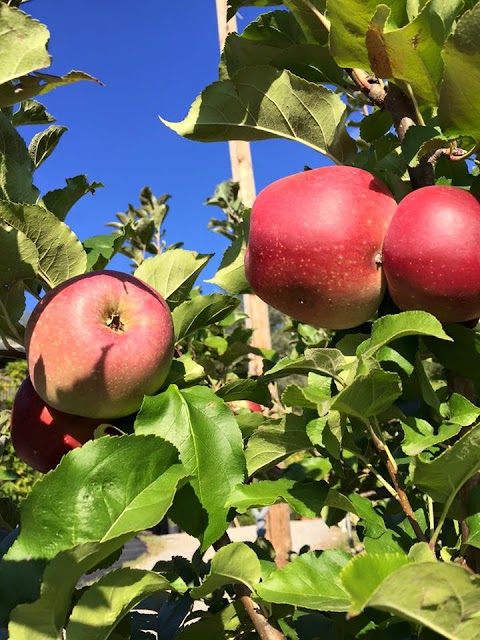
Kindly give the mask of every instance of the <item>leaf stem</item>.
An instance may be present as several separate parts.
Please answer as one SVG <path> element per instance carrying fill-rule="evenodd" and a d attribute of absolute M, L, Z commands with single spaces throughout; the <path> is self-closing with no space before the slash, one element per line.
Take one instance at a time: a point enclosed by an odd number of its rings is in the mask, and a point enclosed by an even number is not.
<path fill-rule="evenodd" d="M 397 493 L 393 486 L 386 480 L 383 477 L 373 465 L 362 455 L 355 451 L 351 452 L 361 461 L 362 461 L 365 466 L 369 471 L 373 473 L 379 482 L 394 498 L 398 499 Z"/>
<path fill-rule="evenodd" d="M 269 617 L 262 609 L 251 597 L 251 591 L 243 584 L 235 584 L 234 587 L 236 593 L 252 622 L 261 640 L 285 640 L 285 636 L 280 629 L 276 620 Z M 221 538 L 212 545 L 217 552 L 221 548 L 227 546 L 231 541 L 226 531 Z"/>
<path fill-rule="evenodd" d="M 327 17 L 318 10 L 313 4 L 310 0 L 301 0 L 304 5 L 311 11 L 323 26 L 329 34 L 331 25 L 331 24 Z"/>
<path fill-rule="evenodd" d="M 372 423 L 367 420 L 365 423 L 375 446 L 381 459 L 387 468 L 397 494 L 397 499 L 410 523 L 415 534 L 418 540 L 427 543 L 427 539 L 420 527 L 408 497 L 401 482 L 398 471 L 398 467 L 385 441 L 377 419 L 375 416 Z"/>
<path fill-rule="evenodd" d="M 444 505 L 443 509 L 436 527 L 432 536 L 429 542 L 430 549 L 434 549 L 446 519 L 451 506 L 457 494 L 454 490 L 450 495 Z"/>

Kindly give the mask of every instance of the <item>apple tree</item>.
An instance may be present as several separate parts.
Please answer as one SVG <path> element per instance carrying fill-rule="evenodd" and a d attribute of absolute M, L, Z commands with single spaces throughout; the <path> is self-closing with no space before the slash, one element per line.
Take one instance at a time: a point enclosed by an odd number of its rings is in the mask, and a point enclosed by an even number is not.
<path fill-rule="evenodd" d="M 309 146 L 327 159 L 330 179 L 319 188 L 315 178 L 323 168 L 296 174 L 295 189 L 282 188 L 282 206 L 268 190 L 268 224 L 261 226 L 264 196 L 248 212 L 232 190 L 219 189 L 212 200 L 227 214 L 211 224 L 231 242 L 212 281 L 222 292 L 204 294 L 197 281 L 211 257 L 180 246 L 166 247 L 162 234 L 167 200 L 143 192 L 140 205 L 117 217 L 113 231 L 80 242 L 64 219 L 77 200 L 102 185 L 77 175 L 57 190 L 41 195 L 34 185 L 34 170 L 53 152 L 64 130 L 35 98 L 68 82 L 95 79 L 77 71 L 58 78 L 38 71 L 49 65 L 47 29 L 18 9 L 19 2 L 0 2 L 0 40 L 6 42 L 0 72 L 0 333 L 7 355 L 20 355 L 24 339 L 23 315 L 26 295 L 40 299 L 73 277 L 104 270 L 118 251 L 131 257 L 136 278 L 150 285 L 166 300 L 173 320 L 175 355 L 166 381 L 111 436 L 100 426 L 92 440 L 66 454 L 55 468 L 38 480 L 20 508 L 20 524 L 0 542 L 0 627 L 11 640 L 58 638 L 140 638 L 155 630 L 159 638 L 366 639 L 442 638 L 472 640 L 480 637 L 480 482 L 480 406 L 479 270 L 475 253 L 479 186 L 480 4 L 455 0 L 360 2 L 349 0 L 230 0 L 230 16 L 248 5 L 265 8 L 242 32 L 227 37 L 217 80 L 201 93 L 182 122 L 163 122 L 186 138 L 208 142 L 283 138 Z M 337 523 L 347 515 L 355 524 L 356 547 L 296 553 L 285 567 L 277 569 L 271 548 L 261 539 L 251 544 L 230 541 L 228 530 L 236 515 L 284 501 L 300 516 Z M 278 249 L 283 252 L 277 284 L 285 289 L 269 302 L 280 310 L 292 291 L 300 308 L 315 291 L 332 314 L 307 318 L 290 304 L 292 343 L 288 355 L 251 347 L 239 306 L 241 293 L 276 288 L 262 276 Z M 193 559 L 177 557 L 148 569 L 125 568 L 115 563 L 127 541 L 167 516 L 199 541 Z M 333 322 L 336 301 L 346 306 L 350 290 L 356 305 L 370 279 L 360 281 L 357 261 L 365 246 L 375 250 L 370 266 L 377 284 L 375 303 L 365 318 Z M 342 247 L 325 265 L 310 239 L 295 234 L 301 223 Z M 393 221 L 369 247 L 368 223 L 390 208 Z M 133 608 L 155 594 L 157 607 L 153 629 Z M 244 362 L 250 352 L 264 359 L 262 375 L 249 376 Z M 265 411 L 233 414 L 229 402 L 259 402 Z M 47 126 L 27 144 L 17 130 L 33 123 Z M 94 582 L 78 582 L 99 567 L 105 570 Z M 387 195 L 389 206 L 376 204 L 379 191 Z M 372 189 L 356 182 L 366 172 Z M 345 237 L 353 214 L 356 232 Z M 449 311 L 464 309 L 467 315 L 453 318 Z M 212 547 L 216 552 L 208 563 L 203 554 Z"/>

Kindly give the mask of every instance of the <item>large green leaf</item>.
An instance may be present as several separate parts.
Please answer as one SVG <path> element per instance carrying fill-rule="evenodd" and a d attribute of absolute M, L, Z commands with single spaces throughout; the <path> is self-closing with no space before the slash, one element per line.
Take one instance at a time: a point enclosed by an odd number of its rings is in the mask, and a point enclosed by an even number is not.
<path fill-rule="evenodd" d="M 103 187 L 103 183 L 97 182 L 89 183 L 86 175 L 79 175 L 72 178 L 66 179 L 66 186 L 62 188 L 47 192 L 43 197 L 43 202 L 47 209 L 53 213 L 59 220 L 64 221 L 67 214 L 77 201 L 82 197 L 88 193 L 94 195 L 97 188 Z"/>
<path fill-rule="evenodd" d="M 400 423 L 404 433 L 404 437 L 401 446 L 406 455 L 415 456 L 434 445 L 445 441 L 459 433 L 462 427 L 460 425 L 452 423 L 442 423 L 435 434 L 433 426 L 425 420 L 413 417 L 404 417 Z"/>
<path fill-rule="evenodd" d="M 60 552 L 46 567 L 42 580 L 40 597 L 32 603 L 21 604 L 14 609 L 10 618 L 9 631 L 11 640 L 41 640 L 60 637 L 65 624 L 66 619 L 72 608 L 72 598 L 79 579 L 99 563 L 104 561 L 108 562 L 108 558 L 122 547 L 131 536 L 128 534 L 102 543 L 87 543 L 81 544 L 67 551 Z"/>
<path fill-rule="evenodd" d="M 292 414 L 285 414 L 280 421 L 268 423 L 259 427 L 249 439 L 245 452 L 248 474 L 249 476 L 262 469 L 272 466 L 284 459 L 289 455 L 296 452 L 311 449 L 312 444 L 306 432 L 306 427 L 303 417 Z"/>
<path fill-rule="evenodd" d="M 273 138 L 283 138 L 300 142 L 330 157 L 334 162 L 341 163 L 349 162 L 355 154 L 356 147 L 345 126 L 347 110 L 340 97 L 328 89 L 302 79 L 286 70 L 282 71 L 270 66 L 246 67 L 238 71 L 232 79 L 216 82 L 206 88 L 193 104 L 186 118 L 179 123 L 162 122 L 184 137 L 205 142 L 240 140 L 252 141 Z"/>
<path fill-rule="evenodd" d="M 218 550 L 212 560 L 210 572 L 200 586 L 192 589 L 190 593 L 193 598 L 202 598 L 225 585 L 239 583 L 243 584 L 253 591 L 260 580 L 261 574 L 261 567 L 260 562 L 255 552 L 248 546 L 241 542 L 234 542 Z"/>
<path fill-rule="evenodd" d="M 325 11 L 325 0 L 310 0 L 306 3 L 305 0 L 284 0 L 284 3 L 292 13 L 302 29 L 308 42 L 326 44 L 328 39 L 329 29 L 328 21 L 324 19 L 320 19 Z"/>
<path fill-rule="evenodd" d="M 315 348 L 310 349 L 306 349 L 304 355 L 292 359 L 288 357 L 283 358 L 261 376 L 262 380 L 269 381 L 296 374 L 306 374 L 312 372 L 320 373 L 336 378 L 341 371 L 346 362 L 345 358 L 341 352 L 337 349 Z"/>
<path fill-rule="evenodd" d="M 233 488 L 244 480 L 245 466 L 242 436 L 232 413 L 220 399 L 208 387 L 197 387 L 181 390 L 172 385 L 168 390 L 154 397 L 146 397 L 135 423 L 136 434 L 155 433 L 173 444 L 180 451 L 180 458 L 188 473 L 193 476 L 191 483 L 198 498 L 208 515 L 208 524 L 202 538 L 202 548 L 206 549 L 223 534 L 228 525 L 228 507 L 224 506 Z"/>
<path fill-rule="evenodd" d="M 413 482 L 435 500 L 442 503 L 449 501 L 456 495 L 465 482 L 480 469 L 480 424 L 473 427 L 465 435 L 446 450 L 430 462 L 420 459 L 416 459 L 413 477 Z"/>
<path fill-rule="evenodd" d="M 182 249 L 172 249 L 154 257 L 148 258 L 137 268 L 134 275 L 154 287 L 167 301 L 171 308 L 177 306 L 187 298 L 198 276 L 212 257 L 211 253 L 204 255 Z"/>
<path fill-rule="evenodd" d="M 130 435 L 118 437 L 103 437 L 67 454 L 56 468 L 36 483 L 27 499 L 23 501 L 21 508 L 21 531 L 17 540 L 0 562 L 0 620 L 4 619 L 11 607 L 19 603 L 33 600 L 38 596 L 39 580 L 44 570 L 45 563 L 61 552 L 89 542 L 105 542 L 123 536 L 131 537 L 137 532 L 158 524 L 169 508 L 178 485 L 186 475 L 184 468 L 177 463 L 178 452 L 171 444 L 155 436 Z"/>
<path fill-rule="evenodd" d="M 480 40 L 478 36 L 480 28 L 480 5 L 476 3 L 473 8 L 462 16 L 458 22 L 455 32 L 448 40 L 442 54 L 445 67 L 440 94 L 439 113 L 439 118 L 442 129 L 447 136 L 454 138 L 462 135 L 473 137 L 476 141 L 480 141 L 480 115 L 478 105 L 478 96 L 480 92 Z"/>
<path fill-rule="evenodd" d="M 21 205 L 0 201 L 0 218 L 19 231 L 26 235 L 35 245 L 39 256 L 39 267 L 38 274 L 48 286 L 52 288 L 64 281 L 84 273 L 86 268 L 86 254 L 79 240 L 67 225 L 59 220 L 50 212 L 40 205 Z"/>
<path fill-rule="evenodd" d="M 286 69 L 310 82 L 323 82 L 340 85 L 345 81 L 345 73 L 336 63 L 329 52 L 325 36 L 323 44 L 311 44 L 293 15 L 284 11 L 277 11 L 267 14 L 263 14 L 243 31 L 242 35 L 232 34 L 226 40 L 220 68 L 220 79 L 232 77 L 240 68 L 256 66 L 259 60 L 278 69 Z M 323 35 L 327 33 L 320 25 Z M 317 19 L 315 24 L 320 24 Z"/>
<path fill-rule="evenodd" d="M 477 640 L 479 636 L 480 622 L 478 607 L 480 595 L 480 582 L 478 578 L 471 575 L 462 567 L 451 563 L 424 562 L 409 564 L 400 568 L 385 579 L 365 605 L 370 606 L 411 621 L 416 624 L 429 628 L 442 637 L 452 640 Z"/>
<path fill-rule="evenodd" d="M 20 280 L 34 277 L 37 271 L 39 261 L 38 252 L 33 242 L 22 233 L 12 229 L 7 230 L 0 226 L 0 286 Z"/>
<path fill-rule="evenodd" d="M 167 579 L 155 572 L 138 569 L 123 568 L 114 571 L 101 578 L 86 590 L 79 599 L 73 610 L 66 627 L 65 640 L 107 640 L 115 627 L 126 614 L 136 605 L 149 596 L 160 591 L 170 590 L 171 586 Z"/>
<path fill-rule="evenodd" d="M 4 3 L 0 3 L 0 85 L 36 70 L 50 66 L 51 60 L 47 50 L 47 45 L 49 38 L 49 31 L 44 25 L 18 9 L 8 6 Z"/>
<path fill-rule="evenodd" d="M 238 307 L 241 299 L 221 294 L 210 294 L 205 296 L 197 296 L 192 299 L 183 302 L 173 310 L 172 315 L 174 325 L 176 341 L 179 341 L 201 328 L 206 327 L 223 319 Z"/>
<path fill-rule="evenodd" d="M 29 145 L 29 152 L 34 168 L 37 169 L 54 151 L 64 133 L 68 130 L 66 126 L 53 125 L 35 135 Z"/>
<path fill-rule="evenodd" d="M 84 72 L 72 70 L 63 76 L 57 76 L 49 74 L 37 72 L 27 76 L 22 76 L 15 82 L 9 82 L 4 84 L 0 84 L 0 108 L 10 106 L 39 95 L 45 94 L 58 87 L 74 83 L 83 80 L 93 81 L 101 84 L 98 79 Z"/>
<path fill-rule="evenodd" d="M 301 516 L 309 518 L 319 517 L 321 511 L 325 504 L 329 488 L 325 481 L 306 481 L 298 482 L 284 477 L 275 481 L 263 480 L 246 485 L 239 485 L 231 494 L 228 501 L 229 506 L 235 507 L 237 511 L 244 513 L 252 507 L 270 506 L 278 502 L 286 502 Z"/>
<path fill-rule="evenodd" d="M 350 604 L 350 596 L 341 583 L 340 573 L 352 558 L 348 553 L 338 550 L 328 550 L 318 556 L 313 552 L 302 554 L 281 570 L 275 571 L 257 587 L 257 592 L 260 597 L 268 602 L 285 604 L 323 611 L 348 611 Z"/>
<path fill-rule="evenodd" d="M 378 7 L 367 34 L 366 41 L 371 68 L 378 77 L 399 80 L 409 83 L 417 99 L 421 102 L 436 106 L 439 99 L 439 88 L 442 78 L 443 62 L 440 54 L 459 10 L 463 5 L 463 0 L 431 0 L 426 2 L 422 9 L 412 22 L 399 29 L 390 29 L 387 22 L 391 12 L 390 8 L 382 4 Z"/>
<path fill-rule="evenodd" d="M 0 111 L 0 199 L 18 202 L 35 203 L 38 197 L 38 191 L 33 184 L 33 165 L 26 145 L 23 139 L 6 116 Z M 0 3 L 0 7 L 5 6 Z"/>
<path fill-rule="evenodd" d="M 377 369 L 372 371 L 365 375 L 360 375 L 347 387 L 340 392 L 333 400 L 331 408 L 358 418 L 364 421 L 388 409 L 392 404 L 402 393 L 400 377 L 396 374 Z"/>
<path fill-rule="evenodd" d="M 47 111 L 45 106 L 35 100 L 26 100 L 21 102 L 18 108 L 14 113 L 12 117 L 12 122 L 15 127 L 18 127 L 24 125 L 41 125 L 48 124 L 55 122 L 55 118 L 49 113 Z"/>

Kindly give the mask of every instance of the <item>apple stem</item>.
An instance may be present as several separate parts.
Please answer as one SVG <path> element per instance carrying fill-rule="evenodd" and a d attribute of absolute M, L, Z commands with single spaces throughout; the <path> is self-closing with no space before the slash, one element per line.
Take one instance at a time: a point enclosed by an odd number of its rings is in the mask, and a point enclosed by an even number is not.
<path fill-rule="evenodd" d="M 252 622 L 261 640 L 285 640 L 285 636 L 280 629 L 276 620 L 268 616 L 266 611 L 251 598 L 251 591 L 243 584 L 235 584 L 234 589 Z M 217 552 L 221 548 L 229 545 L 231 541 L 226 531 L 221 538 L 212 545 Z"/>
<path fill-rule="evenodd" d="M 366 422 L 369 433 L 382 461 L 387 469 L 396 492 L 396 497 L 409 521 L 418 540 L 422 542 L 427 542 L 427 538 L 421 529 L 409 500 L 408 496 L 405 491 L 398 472 L 398 466 L 383 436 L 380 426 L 375 416 L 372 422 Z"/>

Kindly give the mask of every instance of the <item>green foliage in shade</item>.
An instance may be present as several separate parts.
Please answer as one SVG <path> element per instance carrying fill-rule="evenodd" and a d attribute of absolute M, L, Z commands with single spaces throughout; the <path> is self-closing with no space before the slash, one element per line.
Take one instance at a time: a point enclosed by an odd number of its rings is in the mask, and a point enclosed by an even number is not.
<path fill-rule="evenodd" d="M 424 626 L 450 640 L 475 640 L 478 636 L 480 625 L 478 613 L 478 603 L 480 595 L 480 585 L 478 577 L 473 577 L 461 567 L 452 563 L 411 563 L 399 569 L 386 578 L 368 600 L 367 605 L 385 611 Z"/>
<path fill-rule="evenodd" d="M 270 506 L 278 502 L 286 502 L 300 515 L 307 518 L 319 517 L 321 511 L 325 505 L 329 488 L 327 483 L 323 481 L 308 481 L 298 482 L 284 477 L 275 481 L 262 480 L 248 485 L 241 485 L 232 492 L 227 503 L 242 514 L 252 507 Z"/>
<path fill-rule="evenodd" d="M 245 544 L 240 542 L 234 542 L 218 550 L 212 560 L 210 572 L 200 586 L 196 587 L 191 590 L 191 596 L 196 599 L 200 597 L 204 597 L 213 591 L 229 584 L 242 583 L 253 592 L 260 580 L 261 574 L 261 567 L 260 562 L 255 551 Z"/>
<path fill-rule="evenodd" d="M 171 443 L 180 451 L 180 458 L 188 474 L 193 476 L 191 483 L 197 497 L 208 514 L 208 524 L 202 535 L 202 549 L 206 549 L 223 534 L 229 524 L 228 509 L 225 504 L 232 489 L 244 480 L 245 462 L 241 433 L 232 413 L 210 388 L 202 387 L 180 390 L 173 385 L 163 393 L 151 398 L 146 397 L 135 423 L 135 431 L 139 434 L 155 433 Z M 221 464 L 212 464 L 212 460 L 221 461 Z"/>
<path fill-rule="evenodd" d="M 38 252 L 34 243 L 24 233 L 11 229 L 6 229 L 0 226 L 0 243 L 2 250 L 0 253 L 0 286 L 12 283 L 21 280 L 35 277 L 39 266 L 39 259 Z"/>
<path fill-rule="evenodd" d="M 49 124 L 55 121 L 55 119 L 51 114 L 47 112 L 46 107 L 36 100 L 25 100 L 20 103 L 18 108 L 12 116 L 12 124 L 16 127 L 24 125 L 38 125 Z"/>
<path fill-rule="evenodd" d="M 244 219 L 241 225 L 237 227 L 238 234 L 231 244 L 226 250 L 223 256 L 219 267 L 214 277 L 206 281 L 207 282 L 218 286 L 234 295 L 242 294 L 250 290 L 248 281 L 246 280 L 244 261 L 245 256 L 248 232 L 248 216 L 244 215 Z"/>
<path fill-rule="evenodd" d="M 29 145 L 29 153 L 33 164 L 34 170 L 38 169 L 45 160 L 50 156 L 57 146 L 64 133 L 68 130 L 67 127 L 56 125 L 51 125 L 46 129 L 36 134 L 32 139 Z"/>
<path fill-rule="evenodd" d="M 114 571 L 101 578 L 80 597 L 71 614 L 66 629 L 66 640 L 107 640 L 114 628 L 127 613 L 137 604 L 149 596 L 160 591 L 171 590 L 171 585 L 164 577 L 151 571 L 124 568 Z"/>
<path fill-rule="evenodd" d="M 38 252 L 39 262 L 38 275 L 50 289 L 70 278 L 84 273 L 86 268 L 86 254 L 80 242 L 71 229 L 52 214 L 39 205 L 18 205 L 0 200 L 0 218 L 6 222 L 33 242 Z"/>
<path fill-rule="evenodd" d="M 439 120 L 445 134 L 450 137 L 465 136 L 473 138 L 476 142 L 480 142 L 480 119 L 477 104 L 480 91 L 480 42 L 478 36 L 480 28 L 480 5 L 476 4 L 471 10 L 466 12 L 459 20 L 454 33 L 449 39 L 442 53 L 445 66 L 443 81 L 440 93 L 439 112 Z"/>
<path fill-rule="evenodd" d="M 369 553 L 367 554 L 354 557 L 343 570 L 341 575 L 342 584 L 351 596 L 351 602 L 350 615 L 355 615 L 360 613 L 364 608 L 370 598 L 386 577 L 401 567 L 410 562 L 407 556 L 403 554 L 382 553 L 376 554 Z"/>
<path fill-rule="evenodd" d="M 0 85 L 36 70 L 50 66 L 51 60 L 47 50 L 47 45 L 50 35 L 48 29 L 30 16 L 15 8 L 0 2 Z"/>
<path fill-rule="evenodd" d="M 87 254 L 87 260 L 86 271 L 92 271 L 106 268 L 111 259 L 119 252 L 126 238 L 125 233 L 109 234 L 94 236 L 84 241 L 83 246 Z"/>
<path fill-rule="evenodd" d="M 265 385 L 259 384 L 256 380 L 250 379 L 239 379 L 226 384 L 217 391 L 217 395 L 223 399 L 226 402 L 238 400 L 250 400 L 266 406 L 271 405 L 271 398 L 269 390 Z"/>
<path fill-rule="evenodd" d="M 12 335 L 12 324 L 20 338 L 24 329 L 18 324 L 25 310 L 26 304 L 24 288 L 23 283 L 20 281 L 13 284 L 0 288 L 0 332 L 5 335 L 13 339 L 16 337 Z"/>
<path fill-rule="evenodd" d="M 0 112 L 0 199 L 9 200 L 16 202 L 35 203 L 38 197 L 38 190 L 33 184 L 33 164 L 25 142 L 4 113 Z"/>
<path fill-rule="evenodd" d="M 259 7 L 263 7 L 279 5 L 284 5 L 283 0 L 229 0 L 228 2 L 227 19 L 231 19 L 242 7 L 251 6 Z"/>
<path fill-rule="evenodd" d="M 178 485 L 188 473 L 177 462 L 178 452 L 172 445 L 158 437 L 133 435 L 117 437 L 106 437 L 90 442 L 66 455 L 56 469 L 45 475 L 41 481 L 37 482 L 21 508 L 22 530 L 16 542 L 0 563 L 0 619 L 4 619 L 12 605 L 32 599 L 39 586 L 37 582 L 43 573 L 45 563 L 60 553 L 86 543 L 104 543 L 124 536 L 131 537 L 136 533 L 158 523 L 169 508 Z"/>
<path fill-rule="evenodd" d="M 352 558 L 348 553 L 338 550 L 326 550 L 318 557 L 313 551 L 299 556 L 284 568 L 274 572 L 265 580 L 257 586 L 257 593 L 262 599 L 275 603 L 295 605 L 321 611 L 348 611 L 350 604 L 350 596 L 343 586 L 340 576 L 342 570 Z"/>
<path fill-rule="evenodd" d="M 172 309 L 186 300 L 198 276 L 210 260 L 212 255 L 204 255 L 182 249 L 172 249 L 154 257 L 148 258 L 136 269 L 134 275 L 149 284 L 160 293 Z"/>
<path fill-rule="evenodd" d="M 210 294 L 203 296 L 198 296 L 183 302 L 173 310 L 172 314 L 174 325 L 176 341 L 180 341 L 201 328 L 206 327 L 222 320 L 238 307 L 240 299 L 220 294 Z"/>
<path fill-rule="evenodd" d="M 339 164 L 347 162 L 355 155 L 355 144 L 347 132 L 345 124 L 347 114 L 345 106 L 340 97 L 325 87 L 307 82 L 286 70 L 282 71 L 267 65 L 244 68 L 237 72 L 232 79 L 216 82 L 206 88 L 193 104 L 186 118 L 177 123 L 161 121 L 183 137 L 204 142 L 223 141 L 233 139 L 252 141 L 273 138 L 282 138 L 299 141 L 326 155 Z"/>
<path fill-rule="evenodd" d="M 480 425 L 475 425 L 462 437 L 446 450 L 430 462 L 419 458 L 415 461 L 413 476 L 413 482 L 435 500 L 442 503 L 452 500 L 466 481 L 480 469 Z"/>

